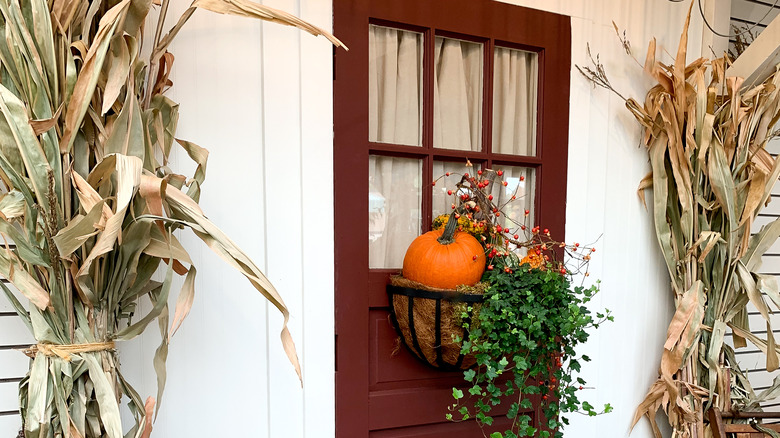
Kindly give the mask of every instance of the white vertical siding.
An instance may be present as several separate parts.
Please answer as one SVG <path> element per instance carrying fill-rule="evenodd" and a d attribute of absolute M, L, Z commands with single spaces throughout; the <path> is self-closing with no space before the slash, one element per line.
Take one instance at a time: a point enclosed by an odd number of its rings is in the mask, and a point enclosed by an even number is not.
<path fill-rule="evenodd" d="M 168 384 L 153 435 L 158 438 L 199 437 L 239 435 L 257 437 L 325 437 L 334 435 L 333 338 L 332 54 L 330 43 L 292 28 L 198 11 L 170 49 L 176 57 L 171 97 L 182 105 L 178 137 L 196 142 L 211 152 L 201 203 L 206 213 L 246 251 L 277 286 L 291 312 L 290 328 L 303 366 L 305 384 L 302 388 L 280 345 L 281 316 L 240 276 L 191 236 L 183 239 L 198 269 L 195 303 L 191 315 L 174 338 L 168 360 Z M 155 376 L 150 364 L 160 336 L 154 331 L 122 347 L 123 368 L 144 397 L 155 394 Z M 327 0 L 272 0 L 263 3 L 296 14 L 327 29 L 332 25 L 332 6 Z M 169 17 L 175 17 L 190 4 L 188 0 L 173 3 Z M 181 152 L 175 165 L 187 164 L 187 155 Z"/>
<path fill-rule="evenodd" d="M 303 190 L 301 199 L 303 251 L 301 256 L 305 301 L 301 312 L 303 348 L 306 359 L 303 364 L 306 379 L 303 399 L 304 437 L 329 437 L 335 434 L 335 402 L 334 302 L 333 277 L 334 260 L 333 211 L 333 130 L 332 49 L 326 40 L 301 35 L 301 77 L 301 183 Z M 329 28 L 332 18 L 331 1 L 302 1 L 298 12 L 302 18 Z"/>

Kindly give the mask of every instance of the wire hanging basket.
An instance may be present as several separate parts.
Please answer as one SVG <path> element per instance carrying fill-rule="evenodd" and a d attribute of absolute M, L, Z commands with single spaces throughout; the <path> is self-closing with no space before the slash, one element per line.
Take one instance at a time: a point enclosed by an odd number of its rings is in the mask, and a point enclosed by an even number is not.
<path fill-rule="evenodd" d="M 455 291 L 440 291 L 424 290 L 406 285 L 394 278 L 387 287 L 391 321 L 407 349 L 418 359 L 428 365 L 443 371 L 455 371 L 468 369 L 476 365 L 476 358 L 470 354 L 466 355 L 462 353 L 462 344 L 460 340 L 467 339 L 475 312 L 484 300 L 484 296 L 480 294 L 472 294 Z"/>

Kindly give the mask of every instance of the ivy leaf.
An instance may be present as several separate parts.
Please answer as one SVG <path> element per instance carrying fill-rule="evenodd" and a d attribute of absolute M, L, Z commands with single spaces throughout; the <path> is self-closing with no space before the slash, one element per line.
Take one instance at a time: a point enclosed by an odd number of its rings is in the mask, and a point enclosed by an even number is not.
<path fill-rule="evenodd" d="M 513 419 L 518 416 L 519 410 L 520 405 L 516 402 L 511 404 L 509 409 L 506 415 L 508 419 Z"/>
<path fill-rule="evenodd" d="M 526 370 L 528 369 L 528 365 L 527 361 L 523 358 L 521 357 L 517 357 L 515 361 L 516 363 L 515 367 L 521 370 Z"/>
<path fill-rule="evenodd" d="M 452 391 L 453 397 L 457 400 L 462 399 L 464 395 L 462 390 L 455 388 L 453 388 L 453 393 Z"/>

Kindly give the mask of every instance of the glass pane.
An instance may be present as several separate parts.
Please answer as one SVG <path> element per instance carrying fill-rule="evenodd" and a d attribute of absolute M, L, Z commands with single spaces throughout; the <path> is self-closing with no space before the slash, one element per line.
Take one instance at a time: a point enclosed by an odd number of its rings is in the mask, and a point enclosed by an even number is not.
<path fill-rule="evenodd" d="M 369 141 L 376 142 L 418 146 L 422 144 L 422 100 L 423 84 L 422 80 L 423 34 L 378 26 L 369 25 Z"/>
<path fill-rule="evenodd" d="M 496 47 L 494 65 L 492 151 L 503 154 L 521 155 L 536 156 L 537 87 L 538 83 L 538 55 L 534 53 L 500 47 Z"/>
<path fill-rule="evenodd" d="M 421 183 L 422 161 L 415 159 L 375 156 L 369 156 L 369 268 L 401 268 L 405 252 L 409 245 L 421 232 Z"/>
<path fill-rule="evenodd" d="M 435 42 L 434 107 L 434 147 L 452 149 L 477 151 L 481 150 L 482 121 L 483 63 L 483 48 L 482 44 L 440 37 L 436 37 Z"/>
<path fill-rule="evenodd" d="M 479 167 L 467 166 L 465 162 L 450 162 L 434 161 L 433 166 L 433 176 L 438 179 L 433 187 L 433 218 L 443 214 L 450 214 L 453 203 L 458 204 L 455 194 L 456 190 L 456 184 L 461 181 L 462 176 L 466 173 L 474 173 Z M 454 195 L 449 195 L 447 191 L 452 191 Z M 449 176 L 445 175 L 450 172 Z"/>
<path fill-rule="evenodd" d="M 494 184 L 492 193 L 494 197 L 493 201 L 504 213 L 503 226 L 515 230 L 524 224 L 529 230 L 536 225 L 534 208 L 535 200 L 535 172 L 533 168 L 506 166 L 494 166 L 494 170 L 504 172 L 499 178 L 503 183 Z M 525 210 L 530 211 L 527 217 L 525 214 Z M 503 182 L 508 183 L 504 187 Z"/>

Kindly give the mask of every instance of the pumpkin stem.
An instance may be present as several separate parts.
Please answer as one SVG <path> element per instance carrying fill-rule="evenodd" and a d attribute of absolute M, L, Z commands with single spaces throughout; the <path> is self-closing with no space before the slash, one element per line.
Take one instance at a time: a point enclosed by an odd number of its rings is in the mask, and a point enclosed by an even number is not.
<path fill-rule="evenodd" d="M 440 244 L 446 245 L 450 244 L 454 242 L 454 234 L 458 227 L 458 220 L 455 215 L 460 213 L 463 207 L 459 207 L 452 212 L 449 217 L 446 225 L 444 229 L 443 233 L 437 240 Z"/>

